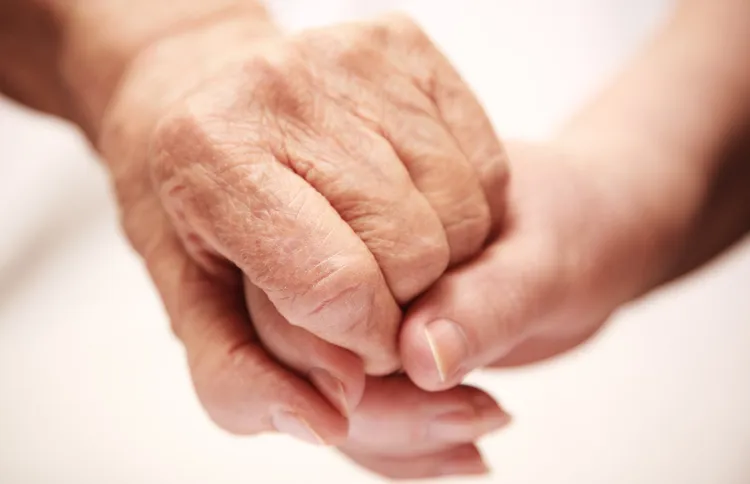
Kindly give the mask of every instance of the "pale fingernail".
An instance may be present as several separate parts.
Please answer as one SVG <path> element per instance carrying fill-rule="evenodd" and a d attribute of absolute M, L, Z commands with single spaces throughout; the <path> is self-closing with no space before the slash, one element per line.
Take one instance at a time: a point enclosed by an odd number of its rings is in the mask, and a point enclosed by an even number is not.
<path fill-rule="evenodd" d="M 337 409 L 344 416 L 348 416 L 350 410 L 344 387 L 341 381 L 331 375 L 327 370 L 316 368 L 309 371 L 309 378 L 316 387 Z"/>
<path fill-rule="evenodd" d="M 481 413 L 487 411 L 492 411 L 501 408 L 497 401 L 487 394 L 483 393 L 477 393 L 471 396 L 471 403 L 476 412 Z"/>
<path fill-rule="evenodd" d="M 273 426 L 280 432 L 290 435 L 306 442 L 318 445 L 326 445 L 326 443 L 312 428 L 306 421 L 294 413 L 286 410 L 280 410 L 273 413 L 271 417 Z"/>
<path fill-rule="evenodd" d="M 425 327 L 425 337 L 430 348 L 436 368 L 438 374 L 441 382 L 445 382 L 454 377 L 462 370 L 463 364 L 469 354 L 466 336 L 462 328 L 452 321 L 445 319 L 440 319 L 428 323 Z"/>
<path fill-rule="evenodd" d="M 473 403 L 473 408 L 445 413 L 436 417 L 429 423 L 428 434 L 430 438 L 448 442 L 470 442 L 486 434 L 507 426 L 512 420 L 511 416 L 499 407 L 496 403 L 487 396 L 486 400 L 477 398 Z"/>
<path fill-rule="evenodd" d="M 448 414 L 437 418 L 429 424 L 429 436 L 435 439 L 448 442 L 470 442 L 486 434 L 504 427 L 510 423 L 511 419 L 507 414 L 503 414 L 484 418 L 478 418 L 472 415 L 459 413 L 452 415 Z"/>

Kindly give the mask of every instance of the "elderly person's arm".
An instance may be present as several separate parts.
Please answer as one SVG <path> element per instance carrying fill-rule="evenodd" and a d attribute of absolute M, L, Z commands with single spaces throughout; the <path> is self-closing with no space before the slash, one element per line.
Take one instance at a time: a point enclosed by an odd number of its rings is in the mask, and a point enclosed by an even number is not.
<path fill-rule="evenodd" d="M 0 8 L 0 92 L 28 106 L 74 121 L 95 138 L 101 128 L 105 110 L 126 70 L 140 52 L 170 36 L 208 26 L 213 22 L 234 16 L 243 18 L 249 35 L 260 38 L 279 34 L 279 30 L 273 23 L 260 2 L 252 0 L 180 1 L 164 3 L 141 0 L 111 0 L 99 1 L 77 0 L 1 0 Z"/>

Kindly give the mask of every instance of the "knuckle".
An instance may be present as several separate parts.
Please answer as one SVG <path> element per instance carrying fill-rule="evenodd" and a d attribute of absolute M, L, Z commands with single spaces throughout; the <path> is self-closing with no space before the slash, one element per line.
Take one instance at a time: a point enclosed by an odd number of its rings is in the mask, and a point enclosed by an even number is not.
<path fill-rule="evenodd" d="M 316 282 L 312 284 L 303 296 L 306 300 L 308 309 L 306 316 L 310 317 L 325 316 L 331 313 L 346 315 L 342 320 L 336 329 L 337 333 L 367 332 L 376 292 L 381 282 L 381 275 L 375 262 L 361 258 L 339 264 L 315 278 Z"/>
<path fill-rule="evenodd" d="M 333 59 L 335 64 L 353 74 L 366 75 L 371 70 L 383 68 L 382 54 L 369 42 L 363 33 L 349 40 L 340 47 L 335 54 Z"/>
<path fill-rule="evenodd" d="M 215 232 L 229 223 L 236 230 L 237 210 L 228 210 L 227 206 L 241 207 L 248 204 L 254 189 L 267 183 L 268 172 L 264 168 L 271 155 L 267 144 L 258 137 L 263 130 L 259 128 L 250 138 L 237 131 L 227 130 L 226 124 L 233 122 L 232 114 L 203 114 L 201 107 L 189 104 L 166 115 L 155 129 L 151 142 L 148 168 L 152 186 L 173 223 L 183 228 L 197 224 Z M 236 239 L 229 230 L 215 233 L 220 242 L 226 242 L 225 238 Z M 255 126 L 250 122 L 246 122 L 246 126 Z M 203 104 L 199 99 L 197 105 Z"/>
<path fill-rule="evenodd" d="M 376 29 L 368 24 L 363 25 L 359 24 L 349 26 L 303 33 L 297 39 L 298 50 L 305 58 L 316 59 L 324 65 L 337 70 L 342 70 L 354 75 L 365 76 L 383 65 L 381 48 L 383 41 Z"/>
<path fill-rule="evenodd" d="M 388 62 L 384 62 L 385 52 L 391 48 L 401 49 L 408 47 L 420 50 L 432 43 L 419 25 L 409 16 L 403 13 L 393 13 L 370 22 L 353 24 L 332 29 L 313 30 L 300 34 L 297 38 L 301 52 L 313 52 L 317 55 L 323 54 L 336 65 L 358 72 L 365 73 L 376 65 L 384 68 Z"/>
<path fill-rule="evenodd" d="M 475 252 L 479 250 L 486 240 L 491 230 L 492 218 L 489 207 L 484 199 L 478 200 L 474 196 L 457 211 L 457 216 L 445 222 L 445 228 L 450 246 L 451 262 L 457 262 L 457 258 L 461 259 L 472 256 Z"/>
<path fill-rule="evenodd" d="M 382 18 L 378 25 L 387 32 L 391 34 L 410 41 L 420 43 L 429 41 L 421 26 L 417 23 L 413 17 L 403 12 L 393 12 Z"/>
<path fill-rule="evenodd" d="M 414 241 L 415 251 L 413 255 L 412 264 L 419 268 L 429 269 L 430 273 L 435 274 L 435 278 L 443 272 L 447 266 L 450 256 L 450 250 L 447 240 L 442 232 L 432 232 L 434 233 L 425 234 L 418 238 Z"/>
<path fill-rule="evenodd" d="M 280 52 L 275 55 L 277 62 L 272 61 L 272 56 L 254 56 L 244 62 L 244 70 L 249 73 L 258 84 L 263 85 L 274 85 L 285 79 L 284 71 L 285 63 L 288 60 L 284 57 L 279 55 Z"/>
<path fill-rule="evenodd" d="M 178 110 L 173 110 L 165 115 L 157 124 L 151 137 L 149 149 L 150 169 L 152 181 L 159 186 L 175 178 L 185 168 L 195 162 L 198 154 L 204 155 L 210 144 L 210 140 L 201 116 L 184 107 Z M 211 159 L 211 157 L 202 156 L 202 160 Z"/>
<path fill-rule="evenodd" d="M 289 47 L 278 54 L 274 60 L 263 58 L 255 59 L 248 68 L 253 71 L 256 78 L 253 101 L 260 104 L 262 110 L 276 122 L 282 119 L 309 122 L 314 113 L 315 101 L 315 91 L 312 87 L 314 83 L 310 70 L 309 61 L 305 59 L 304 54 L 296 48 Z"/>
<path fill-rule="evenodd" d="M 508 167 L 508 159 L 501 140 L 493 131 L 491 126 L 482 125 L 477 131 L 482 130 L 485 135 L 470 138 L 473 148 L 468 150 L 468 159 L 475 167 L 480 178 L 485 186 L 493 187 L 494 189 L 501 190 L 505 188 L 509 180 L 510 174 Z"/>
<path fill-rule="evenodd" d="M 507 163 L 507 159 L 501 150 L 499 153 L 494 156 L 489 157 L 489 168 L 481 172 L 483 185 L 496 194 L 501 198 L 507 192 L 510 181 L 511 174 Z"/>
<path fill-rule="evenodd" d="M 468 158 L 475 168 L 484 196 L 485 201 L 489 210 L 490 222 L 491 223 L 490 232 L 497 231 L 504 222 L 505 213 L 507 202 L 507 196 L 510 179 L 510 171 L 507 164 L 507 159 L 503 150 L 498 141 L 496 150 L 494 149 L 485 156 L 475 156 Z"/>
<path fill-rule="evenodd" d="M 400 71 L 410 76 L 417 87 L 431 97 L 436 81 L 436 67 L 444 64 L 443 59 L 430 38 L 418 24 L 408 15 L 397 13 L 386 16 L 376 23 L 374 30 L 379 33 L 374 37 L 379 39 L 378 47 L 385 51 L 389 51 L 389 59 L 392 58 L 391 64 L 397 66 Z"/>
<path fill-rule="evenodd" d="M 442 229 L 438 231 L 425 232 L 418 234 L 412 233 L 407 244 L 397 249 L 399 253 L 396 257 L 396 268 L 400 277 L 389 279 L 391 288 L 401 302 L 406 302 L 420 293 L 438 279 L 448 267 L 450 260 L 450 247 Z"/>

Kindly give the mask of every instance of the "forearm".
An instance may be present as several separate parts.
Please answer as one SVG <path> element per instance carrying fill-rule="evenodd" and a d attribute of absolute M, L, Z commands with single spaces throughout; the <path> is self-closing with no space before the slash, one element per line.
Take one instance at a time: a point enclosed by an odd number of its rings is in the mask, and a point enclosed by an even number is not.
<path fill-rule="evenodd" d="M 612 195 L 631 212 L 630 229 L 640 238 L 633 243 L 630 264 L 642 254 L 637 293 L 678 276 L 705 261 L 737 239 L 750 228 L 750 3 L 743 0 L 695 0 L 684 3 L 668 26 L 625 70 L 608 89 L 566 126 L 560 136 L 563 143 L 585 151 L 584 159 L 595 160 L 592 169 L 608 171 L 619 191 Z"/>
<path fill-rule="evenodd" d="M 95 137 L 102 117 L 120 79 L 134 59 L 151 45 L 163 38 L 228 18 L 241 17 L 248 19 L 247 28 L 257 29 L 258 35 L 266 35 L 276 30 L 260 2 L 255 0 L 176 0 L 168 2 L 145 0 L 0 0 L 0 91 L 31 107 L 63 117 L 79 124 L 90 137 Z"/>

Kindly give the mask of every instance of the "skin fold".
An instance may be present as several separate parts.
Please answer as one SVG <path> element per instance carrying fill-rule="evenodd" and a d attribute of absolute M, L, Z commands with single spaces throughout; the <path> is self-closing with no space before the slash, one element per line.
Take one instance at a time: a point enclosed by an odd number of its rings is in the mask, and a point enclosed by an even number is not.
<path fill-rule="evenodd" d="M 585 342 L 622 305 L 700 265 L 747 233 L 750 223 L 750 5 L 745 0 L 685 0 L 666 25 L 598 96 L 546 143 L 501 142 L 467 85 L 414 22 L 400 15 L 286 35 L 270 19 L 260 3 L 246 0 L 151 2 L 144 0 L 0 0 L 0 90 L 17 101 L 77 123 L 103 157 L 112 179 L 126 235 L 145 262 L 186 352 L 197 394 L 210 417 L 227 431 L 245 435 L 277 430 L 314 443 L 334 445 L 360 465 L 395 479 L 487 472 L 474 442 L 509 423 L 509 415 L 485 392 L 460 383 L 475 368 L 528 364 L 556 355 Z"/>

